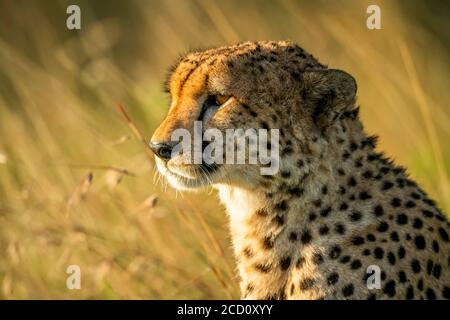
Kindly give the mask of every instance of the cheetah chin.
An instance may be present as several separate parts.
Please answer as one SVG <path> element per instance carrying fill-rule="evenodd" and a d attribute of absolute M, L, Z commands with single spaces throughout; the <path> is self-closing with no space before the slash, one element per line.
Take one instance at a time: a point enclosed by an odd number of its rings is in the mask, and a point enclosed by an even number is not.
<path fill-rule="evenodd" d="M 206 169 L 200 166 L 194 166 L 187 168 L 189 169 L 180 170 L 179 167 L 175 167 L 171 170 L 172 169 L 165 168 L 161 169 L 159 163 L 158 169 L 164 175 L 171 186 L 179 190 L 188 191 L 192 191 L 199 190 L 204 187 L 211 185 L 214 178 L 214 176 L 212 172 L 207 175 L 205 173 Z"/>

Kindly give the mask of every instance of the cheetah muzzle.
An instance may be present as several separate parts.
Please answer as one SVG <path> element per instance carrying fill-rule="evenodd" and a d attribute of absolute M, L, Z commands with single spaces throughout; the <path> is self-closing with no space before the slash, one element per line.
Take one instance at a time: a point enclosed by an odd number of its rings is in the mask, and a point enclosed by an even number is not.
<path fill-rule="evenodd" d="M 405 171 L 376 150 L 376 138 L 365 133 L 356 108 L 356 83 L 352 76 L 342 71 L 329 69 L 297 45 L 287 42 L 249 42 L 236 45 L 189 53 L 172 68 L 167 83 L 171 103 L 168 115 L 153 135 L 151 144 L 159 170 L 176 189 L 196 189 L 210 184 L 217 189 L 229 215 L 233 247 L 237 260 L 242 298 L 251 299 L 450 299 L 450 259 L 449 222 L 423 190 L 409 178 Z M 228 129 L 279 129 L 280 160 L 278 174 L 261 176 L 258 164 L 223 164 L 219 165 L 187 164 L 178 157 L 172 157 L 171 134 L 180 127 L 192 132 L 195 121 L 201 121 L 204 128 L 215 128 L 223 132 Z"/>

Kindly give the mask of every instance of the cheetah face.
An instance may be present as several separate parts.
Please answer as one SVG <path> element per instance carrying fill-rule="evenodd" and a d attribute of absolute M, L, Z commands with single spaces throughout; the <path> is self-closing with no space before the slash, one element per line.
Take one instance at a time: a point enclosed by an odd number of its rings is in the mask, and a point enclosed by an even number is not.
<path fill-rule="evenodd" d="M 242 103 L 237 95 L 233 95 L 226 87 L 214 86 L 214 82 L 224 84 L 227 74 L 221 71 L 215 78 L 208 78 L 212 83 L 207 83 L 205 75 L 199 72 L 198 76 L 194 76 L 186 86 L 181 96 L 174 96 L 172 92 L 172 100 L 168 115 L 154 134 L 150 146 L 155 153 L 158 170 L 164 175 L 172 186 L 181 190 L 194 189 L 223 182 L 236 183 L 243 181 L 253 181 L 257 179 L 259 165 L 255 163 L 249 164 L 250 153 L 249 148 L 251 137 L 244 135 L 247 129 L 258 129 L 258 122 L 244 116 L 242 109 L 249 107 Z M 206 151 L 216 142 L 218 143 L 215 148 L 220 155 L 208 162 L 206 158 Z M 235 144 L 225 145 L 230 136 L 234 139 L 244 138 L 244 145 L 239 146 Z M 227 162 L 227 155 L 231 152 L 236 155 L 231 163 Z M 211 132 L 215 133 L 214 138 L 208 137 Z M 177 147 L 183 147 L 183 150 L 176 150 Z M 237 163 L 237 159 L 242 156 L 241 161 Z"/>
<path fill-rule="evenodd" d="M 263 161 L 252 161 L 252 157 L 261 160 L 262 154 L 271 156 L 269 166 L 278 165 L 278 151 L 295 140 L 296 144 L 306 143 L 318 129 L 314 122 L 313 117 L 319 118 L 314 107 L 319 104 L 321 113 L 325 113 L 324 100 L 326 105 L 338 105 L 343 95 L 341 90 L 330 90 L 335 83 L 347 80 L 330 72 L 316 60 L 297 46 L 287 42 L 257 42 L 190 53 L 173 68 L 167 82 L 167 90 L 170 95 L 171 103 L 167 116 L 154 133 L 150 145 L 156 156 L 156 162 L 160 173 L 166 177 L 171 185 L 178 189 L 195 189 L 208 185 L 224 184 L 253 188 L 264 180 L 262 172 L 268 164 L 267 158 Z M 210 141 L 220 142 L 218 135 L 222 135 L 222 143 L 218 143 L 214 152 L 215 160 L 211 162 L 205 155 Z M 245 145 L 229 144 L 230 130 L 235 134 L 234 138 L 244 135 Z M 260 128 L 268 134 L 266 140 L 260 138 Z M 256 139 L 246 134 L 252 130 L 257 135 Z M 258 144 L 256 151 L 250 147 Z M 275 139 L 279 133 L 282 139 Z M 214 132 L 212 139 L 209 132 Z"/>

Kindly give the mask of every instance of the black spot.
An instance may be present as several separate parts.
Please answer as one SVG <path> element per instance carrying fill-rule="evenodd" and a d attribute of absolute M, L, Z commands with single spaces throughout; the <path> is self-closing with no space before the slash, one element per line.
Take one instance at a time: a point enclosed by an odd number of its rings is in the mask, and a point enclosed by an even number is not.
<path fill-rule="evenodd" d="M 439 253 L 439 249 L 440 250 L 438 242 L 435 240 L 434 239 L 432 245 L 434 252 Z"/>
<path fill-rule="evenodd" d="M 398 188 L 399 187 L 400 188 L 404 188 L 405 184 L 405 180 L 401 178 L 397 178 L 396 180 Z"/>
<path fill-rule="evenodd" d="M 384 175 L 386 175 L 388 172 L 389 174 L 390 168 L 388 167 L 382 167 L 380 170 L 380 172 Z"/>
<path fill-rule="evenodd" d="M 394 232 L 391 232 L 390 237 L 391 240 L 397 242 L 399 242 L 399 237 L 397 232 L 396 231 L 392 231 Z"/>
<path fill-rule="evenodd" d="M 419 235 L 414 238 L 415 245 L 417 249 L 421 250 L 425 249 L 426 245 L 426 242 L 423 236 Z"/>
<path fill-rule="evenodd" d="M 406 298 L 407 300 L 411 300 L 414 299 L 414 288 L 411 286 L 409 286 L 407 290 Z"/>
<path fill-rule="evenodd" d="M 373 172 L 369 170 L 365 170 L 367 171 L 363 172 L 362 176 L 367 179 L 369 179 L 373 177 Z"/>
<path fill-rule="evenodd" d="M 243 252 L 244 256 L 248 258 L 251 258 L 253 256 L 253 252 L 251 248 L 247 247 L 243 250 Z"/>
<path fill-rule="evenodd" d="M 310 221 L 314 221 L 317 217 L 318 216 L 314 213 L 310 213 L 309 215 L 309 219 Z"/>
<path fill-rule="evenodd" d="M 336 245 L 332 247 L 329 254 L 329 257 L 334 260 L 338 258 L 340 256 L 341 252 L 341 250 L 339 246 Z"/>
<path fill-rule="evenodd" d="M 262 208 L 258 209 L 255 213 L 257 215 L 261 217 L 264 217 L 268 215 L 268 211 L 266 209 Z"/>
<path fill-rule="evenodd" d="M 384 250 L 382 248 L 378 247 L 377 246 L 374 250 L 374 256 L 378 259 L 382 259 L 384 255 Z"/>
<path fill-rule="evenodd" d="M 362 214 L 360 212 L 354 211 L 356 212 L 352 212 L 350 215 L 350 217 L 351 221 L 355 222 L 361 220 Z"/>
<path fill-rule="evenodd" d="M 341 224 L 337 224 L 339 225 L 336 225 L 335 230 L 337 233 L 342 235 L 345 234 L 345 226 Z"/>
<path fill-rule="evenodd" d="M 396 259 L 395 255 L 391 252 L 389 252 L 387 256 L 388 260 L 391 265 L 395 265 L 396 261 Z"/>
<path fill-rule="evenodd" d="M 414 273 L 419 273 L 421 271 L 421 267 L 419 261 L 417 259 L 413 259 L 411 262 L 411 267 Z"/>
<path fill-rule="evenodd" d="M 449 242 L 449 236 L 447 232 L 446 232 L 441 226 L 438 230 L 441 237 L 445 242 Z"/>
<path fill-rule="evenodd" d="M 421 291 L 423 291 L 424 286 L 423 281 L 423 279 L 421 279 L 418 281 L 417 288 Z"/>
<path fill-rule="evenodd" d="M 359 199 L 362 200 L 367 200 L 372 198 L 372 196 L 366 191 L 364 191 L 359 194 Z"/>
<path fill-rule="evenodd" d="M 441 274 L 441 269 L 442 271 L 441 265 L 437 264 L 436 264 L 433 269 L 433 276 L 437 279 L 439 279 Z"/>
<path fill-rule="evenodd" d="M 291 257 L 287 256 L 288 257 L 284 257 L 280 262 L 280 265 L 282 270 L 286 270 L 290 267 L 291 261 Z"/>
<path fill-rule="evenodd" d="M 376 237 L 372 234 L 368 234 L 366 237 L 366 239 L 371 242 L 372 242 L 376 241 Z"/>
<path fill-rule="evenodd" d="M 378 225 L 377 230 L 380 232 L 385 232 L 387 231 L 389 227 L 387 223 L 383 221 Z"/>
<path fill-rule="evenodd" d="M 430 218 L 434 216 L 432 212 L 428 210 L 422 210 L 422 213 L 425 217 Z"/>
<path fill-rule="evenodd" d="M 320 235 L 325 235 L 329 233 L 329 229 L 328 226 L 325 225 L 325 226 L 320 227 L 319 232 Z"/>
<path fill-rule="evenodd" d="M 335 285 L 338 281 L 339 279 L 339 275 L 336 273 L 331 273 L 327 278 L 327 284 L 331 286 L 331 285 Z"/>
<path fill-rule="evenodd" d="M 300 283 L 300 289 L 303 290 L 307 290 L 311 289 L 314 285 L 315 283 L 315 279 L 313 278 L 304 278 Z"/>
<path fill-rule="evenodd" d="M 324 261 L 323 257 L 320 253 L 316 253 L 313 255 L 313 259 L 312 259 L 314 264 L 318 265 L 322 263 Z"/>
<path fill-rule="evenodd" d="M 435 300 L 436 298 L 435 292 L 430 288 L 429 287 L 426 291 L 426 295 L 428 300 Z"/>
<path fill-rule="evenodd" d="M 374 214 L 378 217 L 383 215 L 384 211 L 382 206 L 381 205 L 377 205 L 374 209 Z"/>
<path fill-rule="evenodd" d="M 340 259 L 340 263 L 346 264 L 347 263 L 351 260 L 351 257 L 347 255 L 348 256 L 345 256 Z"/>
<path fill-rule="evenodd" d="M 322 210 L 321 210 L 320 214 L 323 218 L 324 217 L 328 216 L 332 209 L 331 207 L 328 207 L 326 208 Z"/>
<path fill-rule="evenodd" d="M 298 187 L 293 187 L 295 188 L 289 188 L 288 191 L 289 194 L 292 195 L 299 197 L 303 194 L 304 190 Z"/>
<path fill-rule="evenodd" d="M 314 206 L 318 207 L 318 208 L 322 205 L 322 201 L 323 200 L 319 199 L 317 200 L 316 200 L 313 202 Z"/>
<path fill-rule="evenodd" d="M 274 244 L 274 241 L 272 236 L 268 236 L 266 237 L 265 237 L 263 241 L 263 245 L 264 249 L 265 249 L 269 250 L 273 248 Z"/>
<path fill-rule="evenodd" d="M 277 215 L 274 219 L 275 223 L 279 226 L 282 226 L 284 223 L 284 216 L 280 215 Z"/>
<path fill-rule="evenodd" d="M 399 259 L 403 259 L 405 257 L 406 253 L 405 249 L 403 248 L 405 247 L 400 246 L 398 250 L 398 255 Z"/>
<path fill-rule="evenodd" d="M 354 177 L 350 177 L 352 178 L 349 178 L 348 183 L 349 186 L 356 186 L 356 181 Z"/>
<path fill-rule="evenodd" d="M 296 268 L 300 269 L 304 264 L 306 261 L 307 260 L 303 257 L 301 257 L 297 260 L 296 264 Z"/>
<path fill-rule="evenodd" d="M 286 211 L 288 207 L 287 202 L 284 200 L 280 202 L 275 205 L 275 209 L 278 211 Z"/>
<path fill-rule="evenodd" d="M 326 195 L 328 193 L 328 189 L 326 185 L 323 186 L 321 192 L 322 190 L 322 194 Z"/>
<path fill-rule="evenodd" d="M 408 282 L 407 281 L 406 273 L 404 271 L 400 271 L 398 274 L 399 278 L 399 281 L 402 283 Z"/>
<path fill-rule="evenodd" d="M 416 205 L 413 201 L 409 201 L 405 203 L 405 207 L 408 208 L 412 208 L 416 206 Z"/>
<path fill-rule="evenodd" d="M 377 160 L 378 160 L 382 157 L 381 156 L 380 154 L 372 153 L 367 156 L 367 160 L 371 162 Z"/>
<path fill-rule="evenodd" d="M 260 124 L 263 129 L 268 130 L 269 130 L 269 125 L 266 123 L 268 122 L 262 121 L 261 120 Z"/>
<path fill-rule="evenodd" d="M 298 72 L 294 71 L 293 71 L 290 73 L 293 79 L 297 81 L 300 80 L 300 74 Z"/>
<path fill-rule="evenodd" d="M 255 269 L 263 273 L 267 273 L 271 270 L 272 266 L 269 264 L 256 264 L 255 267 Z"/>
<path fill-rule="evenodd" d="M 283 148 L 283 150 L 281 152 L 281 156 L 284 156 L 289 155 L 295 152 L 294 151 L 291 147 L 285 147 L 287 148 Z"/>
<path fill-rule="evenodd" d="M 450 299 L 450 288 L 448 287 L 444 287 L 443 291 L 442 292 L 443 297 L 446 299 Z"/>
<path fill-rule="evenodd" d="M 401 200 L 398 198 L 393 198 L 391 201 L 391 205 L 394 207 L 400 207 L 401 205 Z"/>
<path fill-rule="evenodd" d="M 425 197 L 422 201 L 426 204 L 428 204 L 430 206 L 435 206 L 435 202 L 433 200 L 426 198 Z"/>
<path fill-rule="evenodd" d="M 355 269 L 353 270 L 359 269 L 362 265 L 361 261 L 359 260 L 354 260 L 350 265 L 351 269 Z"/>
<path fill-rule="evenodd" d="M 364 240 L 363 238 L 359 236 L 356 236 L 351 239 L 353 240 L 351 240 L 353 245 L 360 245 L 364 244 Z"/>
<path fill-rule="evenodd" d="M 421 199 L 421 197 L 418 193 L 414 192 L 412 192 L 411 195 L 411 197 L 417 200 Z"/>
<path fill-rule="evenodd" d="M 433 268 L 433 262 L 430 260 L 428 260 L 427 263 L 427 271 L 428 275 L 431 275 Z"/>
<path fill-rule="evenodd" d="M 352 296 L 354 291 L 354 287 L 353 284 L 349 284 L 344 287 L 343 286 L 342 292 L 344 296 L 344 297 L 348 297 Z"/>
<path fill-rule="evenodd" d="M 347 202 L 346 204 L 345 202 L 341 204 L 339 209 L 342 211 L 344 211 L 348 209 L 348 207 Z"/>
<path fill-rule="evenodd" d="M 372 252 L 368 249 L 364 249 L 362 254 L 365 256 L 369 256 L 371 253 Z"/>
<path fill-rule="evenodd" d="M 293 242 L 297 240 L 297 233 L 293 232 L 291 232 L 289 236 L 289 240 Z"/>
<path fill-rule="evenodd" d="M 308 244 L 312 239 L 311 235 L 309 231 L 305 231 L 302 235 L 301 238 L 301 242 L 304 244 Z"/>
<path fill-rule="evenodd" d="M 396 291 L 396 285 L 394 280 L 391 280 L 387 282 L 383 289 L 383 292 L 390 297 L 393 297 L 395 295 Z"/>
<path fill-rule="evenodd" d="M 382 190 L 384 191 L 389 189 L 393 187 L 394 184 L 392 182 L 388 181 L 384 181 L 383 183 Z"/>
<path fill-rule="evenodd" d="M 423 225 L 422 220 L 418 218 L 415 218 L 413 223 L 413 227 L 417 229 L 421 229 Z"/>
<path fill-rule="evenodd" d="M 407 223 L 408 221 L 408 217 L 404 214 L 403 213 L 398 215 L 396 220 L 398 224 L 403 225 Z"/>
<path fill-rule="evenodd" d="M 291 172 L 289 171 L 280 171 L 280 174 L 282 178 L 289 178 L 291 176 Z"/>

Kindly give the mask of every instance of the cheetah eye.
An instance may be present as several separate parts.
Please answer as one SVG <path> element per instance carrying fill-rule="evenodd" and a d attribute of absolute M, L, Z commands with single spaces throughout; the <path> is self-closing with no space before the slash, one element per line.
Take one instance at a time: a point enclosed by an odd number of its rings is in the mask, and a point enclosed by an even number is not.
<path fill-rule="evenodd" d="M 201 113 L 199 117 L 199 120 L 206 122 L 210 119 L 219 108 L 228 101 L 230 97 L 229 96 L 217 95 L 209 95 L 203 104 Z"/>
<path fill-rule="evenodd" d="M 219 95 L 209 95 L 205 101 L 203 107 L 205 108 L 212 107 L 216 106 L 217 107 L 222 105 L 228 101 L 230 97 L 229 96 Z"/>

